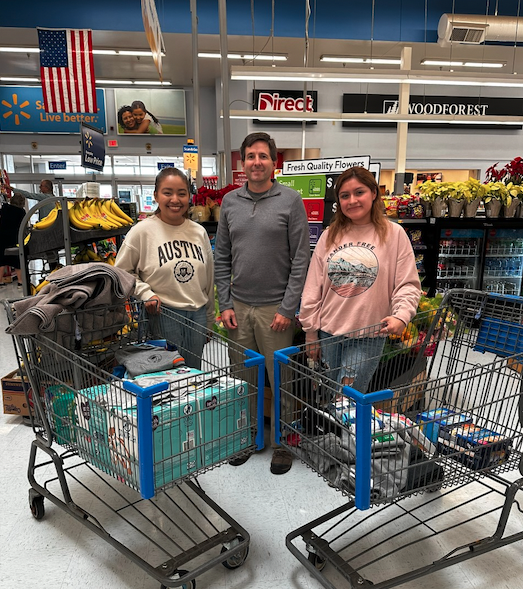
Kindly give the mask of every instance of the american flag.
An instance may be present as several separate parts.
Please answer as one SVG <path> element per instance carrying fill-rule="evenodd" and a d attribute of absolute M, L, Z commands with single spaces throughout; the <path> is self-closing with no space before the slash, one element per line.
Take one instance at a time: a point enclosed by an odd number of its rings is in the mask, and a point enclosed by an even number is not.
<path fill-rule="evenodd" d="M 97 113 L 94 67 L 92 52 L 92 30 L 46 29 L 38 29 L 40 53 L 41 79 L 45 112 L 86 113 Z"/>

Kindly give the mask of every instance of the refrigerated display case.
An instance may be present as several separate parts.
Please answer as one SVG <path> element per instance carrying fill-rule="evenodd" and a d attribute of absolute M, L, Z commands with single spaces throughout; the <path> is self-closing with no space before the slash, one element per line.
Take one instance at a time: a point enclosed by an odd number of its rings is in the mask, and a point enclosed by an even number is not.
<path fill-rule="evenodd" d="M 479 218 L 470 219 L 466 218 L 448 218 L 402 219 L 398 221 L 404 228 L 412 243 L 423 290 L 431 296 L 438 292 L 442 293 L 453 288 L 470 288 L 506 294 L 523 295 L 523 218 Z"/>
<path fill-rule="evenodd" d="M 473 229 L 443 228 L 440 232 L 437 267 L 436 272 L 436 292 L 442 292 L 455 288 L 478 288 L 481 274 L 481 260 L 483 248 L 484 234 L 484 229 Z"/>
<path fill-rule="evenodd" d="M 509 228 L 504 229 L 492 228 L 487 231 L 487 236 L 483 277 L 482 290 L 499 293 L 515 295 L 519 295 L 521 291 L 523 268 L 523 229 Z"/>

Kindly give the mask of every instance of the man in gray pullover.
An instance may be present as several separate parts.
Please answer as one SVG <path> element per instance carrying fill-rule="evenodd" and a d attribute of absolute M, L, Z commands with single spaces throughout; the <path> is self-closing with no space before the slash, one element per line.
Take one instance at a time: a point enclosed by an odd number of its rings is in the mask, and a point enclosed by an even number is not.
<path fill-rule="evenodd" d="M 265 356 L 271 388 L 274 392 L 273 351 L 292 345 L 294 331 L 294 317 L 299 304 L 306 276 L 310 255 L 309 232 L 307 218 L 302 199 L 297 192 L 271 179 L 276 166 L 277 152 L 275 142 L 268 134 L 260 132 L 247 135 L 240 149 L 243 170 L 247 177 L 247 183 L 242 187 L 227 194 L 223 199 L 215 246 L 215 277 L 222 320 L 229 333 L 230 338 L 245 347 L 259 352 Z M 271 466 L 271 473 L 282 474 L 291 469 L 292 455 L 275 444 L 275 434 L 274 401 L 273 396 L 271 419 L 271 444 L 274 450 Z M 237 467 L 248 458 L 240 458 L 230 462 Z"/>

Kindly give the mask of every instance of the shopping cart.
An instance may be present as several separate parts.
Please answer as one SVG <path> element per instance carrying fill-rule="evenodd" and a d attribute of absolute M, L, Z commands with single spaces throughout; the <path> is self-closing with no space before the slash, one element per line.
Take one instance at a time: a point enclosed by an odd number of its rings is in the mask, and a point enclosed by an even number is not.
<path fill-rule="evenodd" d="M 45 333 L 13 336 L 21 373 L 28 379 L 27 394 L 35 436 L 31 449 L 28 473 L 30 483 L 29 504 L 36 520 L 45 516 L 44 498 L 52 502 L 132 560 L 165 587 L 196 587 L 196 577 L 219 563 L 231 569 L 242 565 L 249 552 L 249 533 L 214 502 L 200 486 L 198 476 L 234 458 L 263 448 L 263 399 L 264 357 L 216 335 L 206 343 L 201 357 L 192 355 L 182 343 L 207 336 L 207 330 L 164 307 L 152 321 L 142 302 L 131 301 L 126 304 L 57 315 L 54 328 Z M 16 324 L 15 301 L 4 301 L 10 325 Z M 136 350 L 146 350 L 147 374 L 135 376 L 137 370 L 143 372 L 143 354 L 137 362 Z M 192 358 L 190 365 L 173 364 L 171 359 L 179 360 L 175 347 L 182 357 Z M 167 352 L 170 369 L 162 364 Z M 164 369 L 152 372 L 151 363 Z"/>
<path fill-rule="evenodd" d="M 509 524 L 511 510 L 521 509 L 517 500 L 523 481 L 513 470 L 523 474 L 522 444 L 523 299 L 462 289 L 449 291 L 437 310 L 418 314 L 400 338 L 373 341 L 380 353 L 375 357 L 357 361 L 341 374 L 338 366 L 308 365 L 305 346 L 278 351 L 275 360 L 280 400 L 281 443 L 349 499 L 346 503 L 287 535 L 287 547 L 325 587 L 370 587 L 382 589 L 396 586 L 522 539 L 523 531 Z M 360 375 L 373 359 L 378 366 L 367 393 L 338 384 L 340 375 Z M 347 335 L 346 345 L 378 336 L 379 324 Z M 323 351 L 340 340 L 323 339 Z"/>

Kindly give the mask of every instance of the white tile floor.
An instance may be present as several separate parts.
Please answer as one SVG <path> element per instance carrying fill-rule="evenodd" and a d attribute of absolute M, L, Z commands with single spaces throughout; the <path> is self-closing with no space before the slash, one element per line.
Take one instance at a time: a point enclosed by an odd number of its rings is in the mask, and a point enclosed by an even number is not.
<path fill-rule="evenodd" d="M 27 464 L 30 445 L 34 436 L 31 428 L 23 424 L 20 417 L 0 415 L 0 533 L 1 547 L 0 570 L 0 589 L 22 586 L 32 589 L 110 589 L 159 589 L 159 583 L 100 538 L 47 500 L 45 518 L 38 522 L 31 515 L 28 504 Z M 272 476 L 269 471 L 271 451 L 267 449 L 253 457 L 242 467 L 223 466 L 200 477 L 201 485 L 217 503 L 239 522 L 251 535 L 250 553 L 243 567 L 230 571 L 219 565 L 197 578 L 197 589 L 319 589 L 324 586 L 311 576 L 285 546 L 285 535 L 347 500 L 300 463 L 295 462 L 290 472 L 283 476 Z M 518 543 L 403 585 L 407 589 L 521 589 L 523 576 L 522 543 Z M 5 334 L 6 318 L 2 308 L 0 314 L 0 372 L 3 376 L 17 366 L 10 337 Z M 480 523 L 472 522 L 461 542 L 485 533 Z M 523 514 L 511 513 L 510 528 L 516 531 L 523 529 Z M 15 298 L 19 295 L 15 285 L 9 285 L 0 289 L 0 297 Z M 81 490 L 74 497 L 88 509 L 90 501 Z M 349 588 L 348 582 L 334 578 L 333 585 L 337 589 Z M 465 517 L 466 508 L 454 514 L 456 518 Z M 473 487 L 462 492 L 475 494 Z M 418 559 L 415 553 L 411 558 L 413 563 Z M 434 547 L 441 547 L 438 538 Z M 420 501 L 418 497 L 407 501 Z"/>

